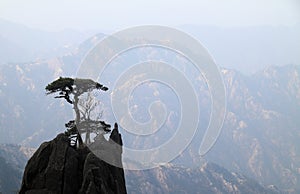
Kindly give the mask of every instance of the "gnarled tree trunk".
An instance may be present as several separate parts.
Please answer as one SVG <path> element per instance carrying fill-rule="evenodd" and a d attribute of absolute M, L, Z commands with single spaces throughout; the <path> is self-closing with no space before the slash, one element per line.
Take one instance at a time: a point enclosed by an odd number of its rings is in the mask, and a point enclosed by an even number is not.
<path fill-rule="evenodd" d="M 74 97 L 74 108 L 76 116 L 75 121 L 76 126 L 77 130 L 78 141 L 79 147 L 83 147 L 83 141 L 78 127 L 80 122 L 80 112 L 78 106 L 78 102 L 79 100 L 78 95 L 75 94 Z"/>

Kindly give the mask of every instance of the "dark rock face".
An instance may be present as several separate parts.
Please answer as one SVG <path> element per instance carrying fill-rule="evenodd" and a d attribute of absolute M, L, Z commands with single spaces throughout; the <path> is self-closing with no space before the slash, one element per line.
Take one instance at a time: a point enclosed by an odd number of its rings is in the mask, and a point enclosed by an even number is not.
<path fill-rule="evenodd" d="M 69 139 L 63 134 L 59 134 L 53 141 L 43 143 L 28 162 L 24 172 L 22 186 L 20 192 L 21 194 L 42 193 L 83 193 L 115 193 L 122 194 L 126 192 L 124 173 L 123 169 L 111 165 L 103 161 L 94 155 L 88 147 L 77 149 L 75 149 L 69 145 Z M 103 147 L 99 147 L 100 150 L 106 147 L 109 147 L 110 141 L 115 138 L 116 142 L 123 142 L 117 128 L 113 130 L 109 142 L 103 138 L 101 144 L 106 145 Z M 122 150 L 114 150 L 113 154 L 118 156 L 116 159 L 121 161 Z M 96 140 L 95 144 L 98 143 Z"/>

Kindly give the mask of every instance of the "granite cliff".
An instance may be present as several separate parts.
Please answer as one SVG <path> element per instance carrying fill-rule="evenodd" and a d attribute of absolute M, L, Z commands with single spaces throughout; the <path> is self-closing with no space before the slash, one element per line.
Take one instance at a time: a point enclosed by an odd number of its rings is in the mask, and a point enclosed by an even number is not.
<path fill-rule="evenodd" d="M 89 147 L 77 148 L 70 146 L 69 138 L 64 134 L 60 134 L 51 141 L 43 143 L 33 155 L 28 162 L 25 168 L 20 192 L 21 194 L 30 193 L 98 193 L 111 193 L 122 194 L 126 193 L 125 179 L 123 169 L 111 165 L 98 158 L 89 148 L 91 146 L 95 147 L 104 153 L 110 153 L 114 159 L 121 163 L 122 149 L 117 149 L 121 147 L 114 146 L 113 141 L 122 146 L 122 141 L 121 136 L 118 131 L 117 125 L 116 125 L 108 140 L 104 138 L 99 139 L 92 143 Z"/>

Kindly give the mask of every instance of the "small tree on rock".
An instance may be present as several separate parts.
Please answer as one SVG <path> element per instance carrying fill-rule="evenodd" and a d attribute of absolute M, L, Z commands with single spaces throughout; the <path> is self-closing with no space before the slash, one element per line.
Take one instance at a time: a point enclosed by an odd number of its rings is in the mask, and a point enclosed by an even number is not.
<path fill-rule="evenodd" d="M 64 98 L 68 103 L 72 104 L 75 112 L 75 120 L 71 120 L 66 124 L 67 130 L 66 134 L 72 137 L 76 136 L 75 145 L 76 145 L 78 140 L 79 147 L 83 146 L 83 141 L 81 137 L 81 133 L 86 132 L 86 144 L 90 141 L 89 133 L 93 131 L 102 130 L 106 132 L 110 130 L 110 126 L 103 121 L 98 121 L 92 120 L 86 116 L 90 116 L 90 110 L 85 110 L 86 112 L 82 111 L 79 107 L 79 97 L 83 94 L 97 90 L 107 91 L 108 88 L 99 83 L 94 81 L 90 79 L 83 79 L 75 78 L 75 79 L 67 77 L 60 77 L 60 78 L 47 85 L 45 89 L 47 95 L 57 93 L 57 97 L 56 95 L 55 98 Z M 95 108 L 93 104 L 89 104 L 90 108 Z M 82 117 L 80 113 L 83 113 Z"/>

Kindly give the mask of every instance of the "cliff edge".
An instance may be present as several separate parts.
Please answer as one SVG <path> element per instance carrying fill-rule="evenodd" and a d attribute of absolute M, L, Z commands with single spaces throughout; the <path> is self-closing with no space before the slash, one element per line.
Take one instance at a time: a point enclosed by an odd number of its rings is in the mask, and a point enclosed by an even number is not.
<path fill-rule="evenodd" d="M 51 141 L 42 143 L 28 162 L 24 172 L 20 194 L 45 193 L 63 193 L 67 194 L 82 193 L 107 193 L 126 194 L 125 178 L 123 169 L 111 165 L 105 162 L 94 155 L 87 146 L 80 148 L 75 148 L 70 146 L 69 139 L 65 134 L 60 134 Z M 97 146 L 100 152 L 108 153 L 109 152 L 114 159 L 122 164 L 121 155 L 122 157 L 122 149 L 113 145 L 112 141 L 122 146 L 122 139 L 117 127 L 115 127 L 107 141 L 104 137 L 100 138 L 90 145 L 94 147 Z"/>

